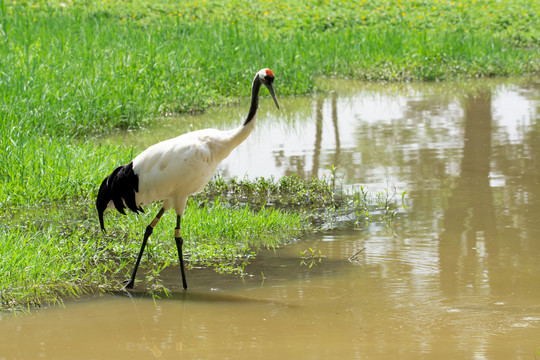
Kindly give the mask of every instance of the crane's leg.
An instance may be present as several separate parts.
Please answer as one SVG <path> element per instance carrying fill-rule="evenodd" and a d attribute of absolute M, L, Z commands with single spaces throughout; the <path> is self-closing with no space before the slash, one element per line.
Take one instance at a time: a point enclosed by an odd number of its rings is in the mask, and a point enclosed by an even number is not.
<path fill-rule="evenodd" d="M 141 248 L 134 268 L 132 274 L 131 278 L 125 286 L 124 288 L 133 289 L 135 280 L 136 273 L 138 269 L 148 239 L 152 233 L 154 228 L 160 220 L 161 217 L 165 212 L 164 208 L 161 208 L 157 215 L 147 227 L 145 231 Z"/>
<path fill-rule="evenodd" d="M 177 224 L 175 230 L 175 240 L 178 252 L 182 278 L 183 285 L 183 289 L 187 289 L 187 285 L 184 267 L 183 257 L 182 250 L 183 240 L 181 236 L 181 216 L 177 214 Z"/>

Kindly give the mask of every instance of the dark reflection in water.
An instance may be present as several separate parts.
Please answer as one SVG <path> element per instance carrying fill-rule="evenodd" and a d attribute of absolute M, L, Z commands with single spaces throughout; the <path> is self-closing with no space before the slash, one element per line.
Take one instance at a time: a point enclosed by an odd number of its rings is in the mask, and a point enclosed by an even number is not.
<path fill-rule="evenodd" d="M 348 183 L 362 184 L 375 191 L 394 186 L 400 191 L 407 191 L 407 210 L 401 211 L 391 232 L 375 223 L 360 231 L 343 231 L 311 236 L 260 256 L 247 269 L 252 275 L 244 280 L 199 269 L 189 271 L 191 289 L 187 295 L 181 291 L 178 268 L 165 269 L 162 282 L 174 292 L 172 298 L 160 300 L 139 293 L 132 299 L 117 295 L 68 305 L 68 310 L 52 309 L 18 319 L 5 318 L 0 323 L 0 359 L 23 358 L 104 358 L 265 359 L 272 358 L 421 359 L 533 359 L 540 348 L 540 90 L 535 80 L 502 80 L 444 84 L 371 84 L 331 80 L 320 85 L 333 91 L 316 97 L 280 99 L 283 110 L 277 113 L 270 102 L 263 101 L 256 130 L 220 168 L 224 176 L 281 176 L 288 173 L 303 176 L 325 176 L 335 164 L 338 176 Z M 240 124 L 246 104 L 197 116 L 163 120 L 161 126 L 148 132 L 119 135 L 110 141 L 131 142 L 142 148 L 184 130 L 209 127 L 228 128 Z M 300 254 L 309 254 L 310 248 L 323 253 L 321 262 L 314 258 L 313 266 L 303 265 Z M 365 248 L 351 263 L 348 258 Z"/>
<path fill-rule="evenodd" d="M 496 226 L 495 211 L 489 177 L 491 162 L 491 137 L 492 131 L 491 96 L 490 92 L 483 92 L 470 97 L 464 102 L 464 143 L 460 169 L 460 173 L 451 189 L 447 207 L 444 212 L 443 224 L 444 230 L 440 239 L 440 251 L 439 255 L 441 271 L 441 285 L 446 296 L 453 297 L 458 295 L 458 281 L 463 285 L 476 283 L 475 279 L 484 275 L 483 269 L 477 267 L 482 263 L 479 257 L 488 256 L 487 271 L 498 265 L 498 249 L 496 237 Z"/>
<path fill-rule="evenodd" d="M 320 170 L 320 158 L 322 146 L 323 116 L 323 107 L 324 101 L 321 97 L 316 100 L 316 128 L 315 141 L 313 153 L 312 169 L 310 175 L 318 178 Z M 333 161 L 332 165 L 335 167 L 340 167 L 340 141 L 337 110 L 337 96 L 334 92 L 331 98 L 331 114 L 333 129 L 335 137 L 335 148 L 333 156 Z M 291 174 L 299 175 L 298 172 L 291 172 L 287 175 L 293 175 Z"/>

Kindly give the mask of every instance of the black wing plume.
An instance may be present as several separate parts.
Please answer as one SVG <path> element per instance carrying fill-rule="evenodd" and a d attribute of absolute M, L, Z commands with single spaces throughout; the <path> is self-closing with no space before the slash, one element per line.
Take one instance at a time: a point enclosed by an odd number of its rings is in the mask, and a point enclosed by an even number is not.
<path fill-rule="evenodd" d="M 139 189 L 139 179 L 137 174 L 133 170 L 133 163 L 131 162 L 128 164 L 117 167 L 111 174 L 104 179 L 100 187 L 96 201 L 96 206 L 102 231 L 105 231 L 103 216 L 103 214 L 109 202 L 112 201 L 115 207 L 120 213 L 125 215 L 124 208 L 128 208 L 135 213 L 144 212 L 143 208 L 136 204 L 135 196 Z"/>

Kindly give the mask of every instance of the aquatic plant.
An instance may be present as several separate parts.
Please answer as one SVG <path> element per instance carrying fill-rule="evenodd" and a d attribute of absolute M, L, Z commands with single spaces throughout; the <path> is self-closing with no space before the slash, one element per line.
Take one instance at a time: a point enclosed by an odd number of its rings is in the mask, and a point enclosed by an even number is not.
<path fill-rule="evenodd" d="M 307 249 L 300 252 L 300 254 L 301 260 L 300 265 L 308 266 L 308 268 L 310 268 L 318 263 L 322 263 L 322 258 L 326 257 L 323 255 L 321 250 L 315 250 L 311 248 Z"/>

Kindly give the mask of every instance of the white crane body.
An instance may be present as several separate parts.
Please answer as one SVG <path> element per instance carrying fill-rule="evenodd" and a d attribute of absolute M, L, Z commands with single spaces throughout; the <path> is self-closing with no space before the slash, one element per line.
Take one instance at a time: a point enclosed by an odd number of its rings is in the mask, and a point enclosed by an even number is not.
<path fill-rule="evenodd" d="M 212 129 L 199 130 L 184 134 L 172 139 L 166 140 L 151 146 L 133 159 L 133 172 L 139 176 L 139 191 L 135 195 L 136 204 L 140 206 L 147 205 L 156 201 L 164 201 L 163 208 L 168 211 L 173 206 L 178 214 L 183 214 L 188 195 L 202 191 L 207 183 L 214 175 L 218 166 L 230 153 L 240 143 L 246 138 L 241 135 L 249 135 L 253 127 L 254 121 L 251 121 L 249 128 L 242 127 L 227 131 Z M 114 207 L 112 200 L 108 207 Z"/>
<path fill-rule="evenodd" d="M 131 280 L 126 287 L 132 288 L 136 272 L 147 240 L 163 213 L 174 207 L 177 217 L 177 224 L 175 235 L 180 260 L 184 288 L 187 288 L 185 278 L 181 248 L 183 241 L 180 235 L 180 219 L 184 211 L 189 195 L 200 192 L 215 173 L 218 166 L 235 148 L 247 138 L 254 128 L 260 86 L 265 84 L 279 109 L 273 88 L 274 75 L 270 69 L 262 69 L 255 76 L 252 86 L 251 106 L 246 120 L 240 127 L 230 130 L 207 129 L 190 132 L 168 140 L 163 141 L 149 147 L 127 164 L 117 167 L 101 184 L 96 202 L 101 227 L 104 231 L 103 213 L 107 207 L 115 209 L 125 215 L 125 207 L 136 213 L 143 211 L 142 206 L 158 201 L 162 201 L 162 208 L 154 220 L 147 228 Z"/>

